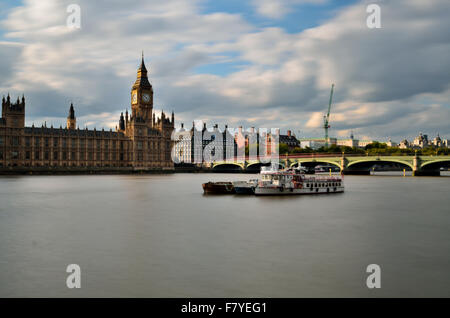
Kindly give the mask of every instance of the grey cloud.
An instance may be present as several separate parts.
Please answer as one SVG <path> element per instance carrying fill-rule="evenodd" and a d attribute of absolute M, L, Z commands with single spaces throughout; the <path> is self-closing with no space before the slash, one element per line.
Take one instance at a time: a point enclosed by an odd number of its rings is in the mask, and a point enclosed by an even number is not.
<path fill-rule="evenodd" d="M 0 87 L 6 86 L 9 82 L 10 83 L 14 76 L 14 63 L 20 54 L 22 50 L 22 46 L 14 43 L 0 42 Z"/>
<path fill-rule="evenodd" d="M 131 2 L 103 1 L 80 1 L 82 9 L 82 29 L 78 32 L 50 35 L 37 28 L 24 34 L 21 40 L 30 53 L 24 55 L 17 47 L 0 50 L 0 87 L 7 89 L 15 85 L 23 88 L 30 101 L 27 113 L 33 118 L 56 116 L 65 117 L 68 99 L 75 99 L 77 114 L 83 116 L 107 112 L 114 113 L 129 107 L 129 91 L 133 82 L 141 48 L 145 50 L 151 79 L 155 89 L 155 108 L 180 112 L 187 121 L 203 117 L 223 123 L 229 118 L 246 125 L 262 125 L 305 130 L 295 125 L 304 124 L 313 112 L 325 112 L 328 101 L 330 84 L 336 82 L 334 115 L 345 115 L 345 120 L 335 120 L 332 124 L 333 133 L 352 129 L 361 134 L 400 136 L 427 129 L 448 131 L 449 112 L 444 103 L 448 103 L 447 91 L 450 81 L 450 32 L 449 7 L 447 1 L 435 0 L 421 6 L 416 2 L 402 0 L 382 3 L 382 29 L 370 30 L 365 26 L 366 8 L 360 4 L 349 7 L 321 26 L 296 34 L 288 34 L 281 29 L 261 29 L 257 31 L 239 15 L 219 14 L 202 15 L 196 2 L 179 0 L 171 1 L 153 1 L 135 0 Z M 217 55 L 226 52 L 237 52 L 233 62 L 250 61 L 250 65 L 244 66 L 236 72 L 224 76 L 192 75 L 195 67 L 217 61 Z M 16 32 L 31 26 L 17 14 L 5 24 L 8 32 Z M 372 113 L 358 115 L 357 110 L 369 103 L 373 109 Z M 52 16 L 51 22 L 42 22 L 43 28 L 56 21 L 66 21 L 64 11 L 62 17 Z M 42 53 L 49 56 L 48 60 L 37 56 Z M 276 125 L 270 125 L 270 118 L 276 118 Z M 27 79 L 25 74 L 33 74 L 36 78 Z M 61 9 L 71 1 L 60 2 Z M 433 97 L 423 98 L 424 94 L 434 93 Z M 264 118 L 265 113 L 276 117 Z M 229 91 L 239 91 L 235 96 Z M 348 110 L 345 105 L 355 105 Z M 407 125 L 413 120 L 417 125 Z M 433 112 L 441 112 L 438 117 Z"/>

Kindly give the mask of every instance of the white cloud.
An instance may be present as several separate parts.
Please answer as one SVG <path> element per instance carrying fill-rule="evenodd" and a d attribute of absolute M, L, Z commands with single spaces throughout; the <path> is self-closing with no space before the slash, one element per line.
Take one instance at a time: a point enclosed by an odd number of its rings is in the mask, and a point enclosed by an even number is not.
<path fill-rule="evenodd" d="M 252 3 L 257 13 L 263 16 L 270 18 L 278 19 L 282 17 L 291 11 L 293 6 L 300 4 L 322 4 L 327 2 L 327 0 L 253 0 Z"/>
<path fill-rule="evenodd" d="M 313 112 L 306 124 L 305 127 L 308 128 L 318 128 L 322 127 L 323 123 L 323 113 L 319 112 Z"/>
<path fill-rule="evenodd" d="M 426 2 L 402 0 L 382 3 L 382 29 L 370 30 L 365 26 L 366 12 L 363 3 L 350 6 L 322 25 L 296 34 L 287 33 L 281 28 L 273 27 L 256 29 L 238 14 L 216 13 L 202 14 L 198 1 L 178 0 L 87 1 L 79 0 L 82 11 L 82 30 L 65 31 L 66 7 L 71 1 L 47 0 L 33 1 L 27 0 L 2 22 L 7 38 L 18 44 L 0 42 L 0 89 L 17 93 L 25 92 L 27 99 L 27 119 L 35 121 L 50 115 L 64 120 L 70 100 L 74 100 L 80 123 L 111 127 L 122 109 L 129 107 L 129 90 L 134 80 L 140 52 L 144 49 L 152 83 L 155 89 L 156 108 L 176 111 L 176 117 L 188 122 L 201 118 L 228 124 L 289 128 L 308 134 L 322 134 L 322 116 L 327 107 L 330 85 L 336 83 L 335 99 L 331 116 L 331 134 L 345 134 L 353 128 L 355 134 L 377 136 L 410 136 L 420 130 L 431 129 L 450 135 L 449 121 L 450 45 L 449 7 L 446 0 L 435 0 Z M 199 74 L 193 71 L 198 66 L 222 62 L 242 63 L 235 71 L 227 74 Z M 266 11 L 274 15 L 287 13 L 293 6 L 306 1 L 273 1 L 280 9 Z M 253 3 L 262 9 L 267 0 Z"/>

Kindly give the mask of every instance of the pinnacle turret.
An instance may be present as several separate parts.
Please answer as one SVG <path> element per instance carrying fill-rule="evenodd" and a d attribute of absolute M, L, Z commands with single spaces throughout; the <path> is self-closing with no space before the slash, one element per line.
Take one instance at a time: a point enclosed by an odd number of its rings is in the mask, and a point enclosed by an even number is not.
<path fill-rule="evenodd" d="M 143 88 L 152 89 L 152 87 L 148 79 L 147 74 L 147 69 L 145 65 L 143 53 L 142 54 L 141 64 L 140 67 L 138 69 L 137 74 L 137 78 L 134 85 L 133 84 L 133 89 L 139 88 Z"/>
<path fill-rule="evenodd" d="M 69 111 L 69 114 L 67 118 L 67 123 L 66 128 L 69 129 L 75 129 L 76 127 L 76 120 L 75 113 L 73 105 L 73 103 L 71 103 Z"/>
<path fill-rule="evenodd" d="M 68 118 L 71 119 L 75 119 L 75 114 L 74 110 L 73 103 L 71 103 L 69 111 L 69 115 Z"/>

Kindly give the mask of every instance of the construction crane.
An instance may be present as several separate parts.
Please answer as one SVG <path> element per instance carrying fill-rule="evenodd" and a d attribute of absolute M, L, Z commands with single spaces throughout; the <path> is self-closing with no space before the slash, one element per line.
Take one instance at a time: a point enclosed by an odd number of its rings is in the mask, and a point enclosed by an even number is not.
<path fill-rule="evenodd" d="M 331 107 L 333 92 L 334 88 L 334 84 L 332 84 L 331 89 L 329 102 L 328 111 L 326 115 L 324 117 L 324 126 L 323 126 L 325 130 L 325 147 L 328 147 L 328 129 L 330 128 L 329 121 Z"/>

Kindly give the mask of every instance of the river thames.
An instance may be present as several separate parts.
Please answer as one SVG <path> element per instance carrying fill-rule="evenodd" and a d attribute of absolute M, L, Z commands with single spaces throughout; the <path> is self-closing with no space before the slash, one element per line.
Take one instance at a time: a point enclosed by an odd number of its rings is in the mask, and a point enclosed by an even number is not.
<path fill-rule="evenodd" d="M 203 174 L 82 176 L 23 176 L 0 177 L 0 297 L 432 297 L 450 297 L 450 214 L 449 203 L 450 177 L 352 176 L 345 176 L 346 193 L 314 196 L 266 197 L 242 196 L 204 196 L 200 183 L 223 180 L 245 180 L 256 176 L 241 174 Z M 377 263 L 381 268 L 381 289 L 368 289 L 366 285 L 366 266 Z M 66 288 L 66 266 L 77 263 L 81 268 L 81 289 Z"/>

